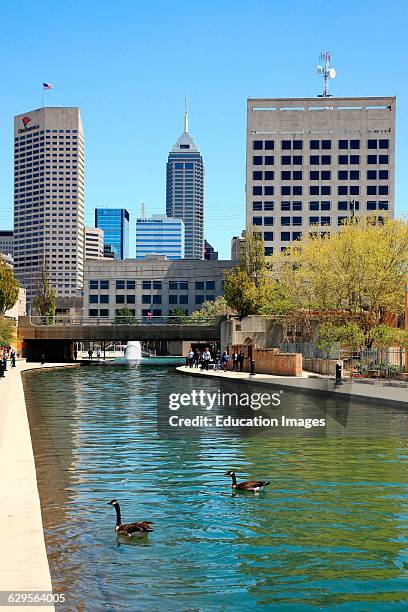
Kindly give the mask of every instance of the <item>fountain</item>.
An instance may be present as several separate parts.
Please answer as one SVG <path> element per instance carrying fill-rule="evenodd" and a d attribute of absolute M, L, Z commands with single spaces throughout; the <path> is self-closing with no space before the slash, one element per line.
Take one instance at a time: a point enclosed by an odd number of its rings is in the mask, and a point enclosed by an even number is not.
<path fill-rule="evenodd" d="M 124 356 L 125 361 L 140 361 L 142 357 L 142 353 L 140 341 L 129 341 L 125 347 Z"/>

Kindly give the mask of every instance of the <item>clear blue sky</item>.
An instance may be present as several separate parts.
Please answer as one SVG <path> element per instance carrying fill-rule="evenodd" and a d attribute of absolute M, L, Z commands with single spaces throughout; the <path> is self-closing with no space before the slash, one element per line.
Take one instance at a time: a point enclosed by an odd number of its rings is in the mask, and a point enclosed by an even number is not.
<path fill-rule="evenodd" d="M 216 1 L 157 0 L 151 3 L 126 0 L 63 0 L 2 0 L 0 6 L 2 95 L 0 101 L 0 228 L 12 228 L 13 176 L 12 161 L 13 116 L 41 106 L 41 82 L 51 82 L 55 89 L 45 94 L 48 105 L 80 106 L 85 133 L 86 153 L 86 222 L 92 226 L 95 205 L 125 206 L 135 219 L 144 200 L 149 214 L 165 211 L 165 165 L 168 151 L 182 131 L 184 95 L 189 96 L 190 130 L 202 152 L 206 170 L 205 235 L 224 257 L 229 257 L 231 236 L 239 233 L 244 225 L 246 97 L 290 97 L 315 96 L 322 88 L 314 69 L 321 50 L 330 50 L 338 77 L 332 83 L 332 94 L 342 96 L 367 95 L 397 95 L 397 139 L 396 214 L 408 214 L 408 128 L 407 35 L 408 7 L 407 0 L 371 1 L 252 0 Z M 133 223 L 131 242 L 134 246 Z"/>

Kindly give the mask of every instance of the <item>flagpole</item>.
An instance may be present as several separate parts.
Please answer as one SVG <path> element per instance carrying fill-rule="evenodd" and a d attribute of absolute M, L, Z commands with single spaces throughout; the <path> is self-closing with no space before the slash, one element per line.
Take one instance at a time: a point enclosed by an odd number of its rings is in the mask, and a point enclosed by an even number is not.
<path fill-rule="evenodd" d="M 43 108 L 44 104 L 44 88 L 42 84 L 42 103 L 41 105 Z"/>

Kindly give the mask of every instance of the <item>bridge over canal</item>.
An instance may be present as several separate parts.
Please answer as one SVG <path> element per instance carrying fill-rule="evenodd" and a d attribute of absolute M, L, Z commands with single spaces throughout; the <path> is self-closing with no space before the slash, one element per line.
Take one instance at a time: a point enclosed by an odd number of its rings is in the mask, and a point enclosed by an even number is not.
<path fill-rule="evenodd" d="M 80 342 L 97 342 L 101 344 L 105 342 L 151 341 L 158 341 L 179 342 L 181 352 L 181 345 L 183 341 L 192 342 L 216 342 L 220 340 L 220 324 L 223 317 L 216 317 L 194 321 L 189 316 L 159 317 L 127 318 L 122 321 L 117 319 L 113 321 L 107 318 L 78 318 L 58 317 L 54 318 L 38 317 L 20 317 L 18 327 L 18 337 L 22 345 L 22 353 L 28 360 L 37 361 L 44 355 L 47 361 L 72 361 L 74 344 Z"/>

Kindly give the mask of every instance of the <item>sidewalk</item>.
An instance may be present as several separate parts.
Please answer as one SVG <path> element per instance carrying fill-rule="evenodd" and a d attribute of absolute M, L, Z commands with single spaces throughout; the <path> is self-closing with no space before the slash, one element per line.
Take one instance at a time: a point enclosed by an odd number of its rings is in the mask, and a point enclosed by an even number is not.
<path fill-rule="evenodd" d="M 67 366 L 68 364 L 49 364 L 26 363 L 22 360 L 18 360 L 15 368 L 8 367 L 5 378 L 0 378 L 0 544 L 1 551 L 0 560 L 0 591 L 26 592 L 31 591 L 52 591 L 52 587 L 44 539 L 40 504 L 33 453 L 21 374 L 28 370 Z M 37 606 L 36 610 L 52 610 L 53 606 Z M 19 609 L 32 610 L 33 606 L 18 606 Z"/>
<path fill-rule="evenodd" d="M 393 386 L 376 381 L 364 382 L 360 382 L 361 379 L 344 379 L 342 385 L 336 385 L 334 379 L 326 376 L 304 371 L 302 377 L 286 377 L 268 374 L 257 374 L 251 377 L 247 372 L 217 371 L 206 371 L 181 365 L 176 370 L 183 374 L 188 374 L 193 376 L 210 377 L 238 382 L 242 384 L 254 384 L 271 385 L 281 388 L 291 389 L 297 391 L 322 394 L 322 393 L 350 400 L 362 401 L 401 405 L 408 408 L 408 386 Z"/>

